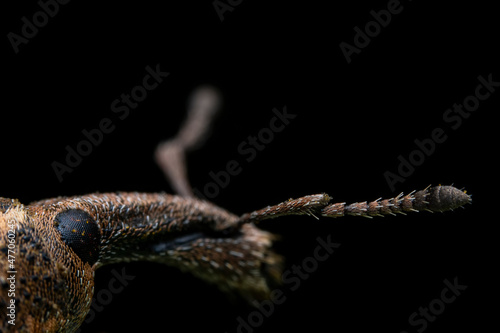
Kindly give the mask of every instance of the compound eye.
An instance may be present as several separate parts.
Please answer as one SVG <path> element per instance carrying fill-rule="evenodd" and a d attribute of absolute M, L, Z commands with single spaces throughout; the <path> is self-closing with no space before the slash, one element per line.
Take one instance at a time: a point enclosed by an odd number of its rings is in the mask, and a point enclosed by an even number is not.
<path fill-rule="evenodd" d="M 66 244 L 79 256 L 82 261 L 93 265 L 98 259 L 100 244 L 100 235 L 98 226 L 91 216 L 85 211 L 77 209 L 72 209 L 59 213 L 55 218 L 57 228 Z"/>

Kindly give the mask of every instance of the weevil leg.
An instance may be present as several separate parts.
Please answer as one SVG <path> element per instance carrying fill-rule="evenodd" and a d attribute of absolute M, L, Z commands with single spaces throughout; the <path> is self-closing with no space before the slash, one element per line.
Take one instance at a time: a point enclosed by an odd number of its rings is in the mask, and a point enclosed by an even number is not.
<path fill-rule="evenodd" d="M 155 159 L 173 188 L 179 195 L 187 197 L 193 197 L 194 195 L 188 179 L 186 163 L 186 153 L 203 145 L 209 134 L 214 119 L 217 112 L 220 108 L 220 94 L 216 89 L 208 86 L 202 86 L 194 91 L 190 98 L 186 118 L 175 137 L 159 144 L 156 149 L 155 154 Z"/>

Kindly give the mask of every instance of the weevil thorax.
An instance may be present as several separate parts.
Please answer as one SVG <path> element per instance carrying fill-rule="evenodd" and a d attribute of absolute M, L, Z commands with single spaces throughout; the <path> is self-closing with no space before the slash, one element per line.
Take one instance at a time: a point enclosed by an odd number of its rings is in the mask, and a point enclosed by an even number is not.
<path fill-rule="evenodd" d="M 91 248 L 98 242 L 95 225 L 91 218 L 80 211 L 69 208 L 49 209 L 42 206 L 25 206 L 13 199 L 0 198 L 0 248 L 1 252 L 0 265 L 0 304 L 5 311 L 0 312 L 0 331 L 33 332 L 72 332 L 78 328 L 90 308 L 94 286 L 94 271 L 91 266 L 96 259 L 97 251 L 86 251 L 82 239 L 89 242 Z"/>

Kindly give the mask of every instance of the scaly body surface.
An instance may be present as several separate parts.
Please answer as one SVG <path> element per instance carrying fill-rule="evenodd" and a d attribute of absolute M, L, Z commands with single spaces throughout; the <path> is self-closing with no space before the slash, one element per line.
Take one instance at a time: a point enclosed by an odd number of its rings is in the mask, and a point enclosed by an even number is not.
<path fill-rule="evenodd" d="M 463 191 L 451 186 L 437 186 L 388 199 L 348 204 L 331 202 L 331 196 L 322 193 L 289 200 L 238 216 L 209 202 L 195 198 L 186 177 L 184 153 L 204 138 L 216 105 L 213 90 L 202 89 L 197 94 L 187 120 L 177 137 L 158 146 L 157 161 L 178 194 L 152 193 L 99 193 L 80 196 L 52 198 L 25 205 L 16 199 L 0 198 L 0 332 L 74 332 L 80 326 L 90 309 L 94 291 L 94 277 L 97 269 L 106 264 L 135 261 L 153 261 L 179 268 L 217 286 L 225 292 L 239 295 L 248 301 L 266 299 L 275 285 L 280 285 L 283 263 L 282 257 L 272 250 L 274 235 L 257 227 L 257 222 L 286 215 L 310 215 L 316 217 L 338 218 L 347 215 L 372 217 L 422 211 L 439 212 L 455 209 L 471 202 L 470 196 Z"/>
<path fill-rule="evenodd" d="M 0 198 L 0 249 L 3 253 L 0 262 L 0 303 L 4 309 L 13 303 L 15 310 L 15 326 L 8 322 L 13 319 L 2 312 L 0 326 L 3 331 L 36 332 L 71 332 L 77 329 L 89 311 L 93 295 L 95 270 L 103 265 L 117 262 L 142 260 L 159 262 L 177 267 L 209 282 L 214 283 L 225 292 L 236 293 L 249 300 L 267 298 L 273 285 L 280 284 L 282 258 L 271 250 L 273 235 L 257 228 L 254 223 L 266 219 L 287 215 L 307 215 L 331 217 L 340 217 L 346 214 L 367 217 L 423 210 L 444 211 L 456 208 L 470 202 L 470 196 L 452 186 L 437 186 L 404 196 L 369 203 L 363 202 L 346 205 L 342 203 L 329 204 L 330 198 L 327 194 L 312 195 L 288 201 L 243 215 L 239 217 L 205 201 L 166 194 L 122 193 L 96 194 L 74 197 L 49 199 L 24 206 L 16 200 Z M 9 253 L 16 263 L 11 265 L 8 259 Z M 13 276 L 15 287 L 11 287 Z"/>

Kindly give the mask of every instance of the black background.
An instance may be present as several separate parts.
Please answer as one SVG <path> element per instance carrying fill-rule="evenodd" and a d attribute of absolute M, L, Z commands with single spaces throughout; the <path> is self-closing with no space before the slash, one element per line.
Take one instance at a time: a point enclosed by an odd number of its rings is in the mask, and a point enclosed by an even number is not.
<path fill-rule="evenodd" d="M 24 203 L 48 197 L 110 191 L 172 191 L 153 159 L 155 144 L 174 135 L 184 115 L 188 94 L 201 83 L 217 86 L 224 96 L 223 108 L 207 145 L 188 156 L 190 182 L 198 189 L 211 180 L 208 173 L 222 171 L 229 160 L 241 161 L 242 169 L 212 202 L 239 214 L 302 195 L 325 192 L 342 202 L 371 200 L 438 184 L 453 184 L 473 194 L 474 204 L 445 214 L 426 213 L 369 220 L 351 217 L 341 219 L 285 218 L 261 226 L 284 236 L 276 248 L 287 256 L 287 268 L 312 255 L 318 237 L 330 236 L 342 246 L 293 292 L 285 285 L 286 300 L 255 332 L 269 332 L 294 330 L 349 332 L 376 330 L 388 332 L 418 331 L 408 323 L 408 316 L 440 296 L 444 278 L 469 287 L 426 328 L 425 332 L 452 332 L 465 327 L 485 329 L 497 311 L 486 302 L 498 298 L 492 295 L 496 285 L 489 278 L 497 261 L 490 260 L 495 237 L 490 228 L 497 222 L 495 200 L 496 164 L 493 146 L 497 136 L 498 90 L 454 131 L 442 118 L 445 111 L 474 93 L 480 75 L 500 81 L 498 42 L 498 18 L 491 7 L 464 3 L 435 4 L 429 1 L 402 2 L 403 10 L 348 64 L 338 45 L 342 42 L 353 43 L 355 25 L 362 28 L 373 19 L 369 12 L 387 8 L 387 1 L 325 3 L 244 1 L 220 20 L 211 1 L 110 3 L 73 1 L 60 7 L 58 12 L 16 55 L 6 36 L 9 32 L 20 33 L 23 15 L 30 19 L 40 8 L 36 1 L 25 1 L 19 7 L 2 9 L 4 69 L 0 140 L 2 147 L 0 196 L 20 199 Z M 113 269 L 137 276 L 90 324 L 83 325 L 82 332 L 183 331 L 236 332 L 238 315 L 245 318 L 251 310 L 240 302 L 231 302 L 213 287 L 170 268 L 154 264 L 138 263 L 101 268 L 96 274 L 96 291 L 106 287 Z M 55 161 L 64 162 L 66 145 L 75 147 L 83 138 L 81 130 L 96 128 L 102 118 L 111 118 L 116 128 L 60 183 L 50 165 Z M 443 128 L 448 138 L 392 193 L 383 175 L 387 171 L 397 172 L 398 155 L 408 156 L 416 147 L 413 140 L 429 138 L 433 128 Z M 123 122 L 110 109 L 111 102 L 142 82 L 146 65 L 171 73 Z M 248 164 L 237 150 L 239 144 L 269 125 L 273 108 L 284 108 L 297 117 Z"/>

